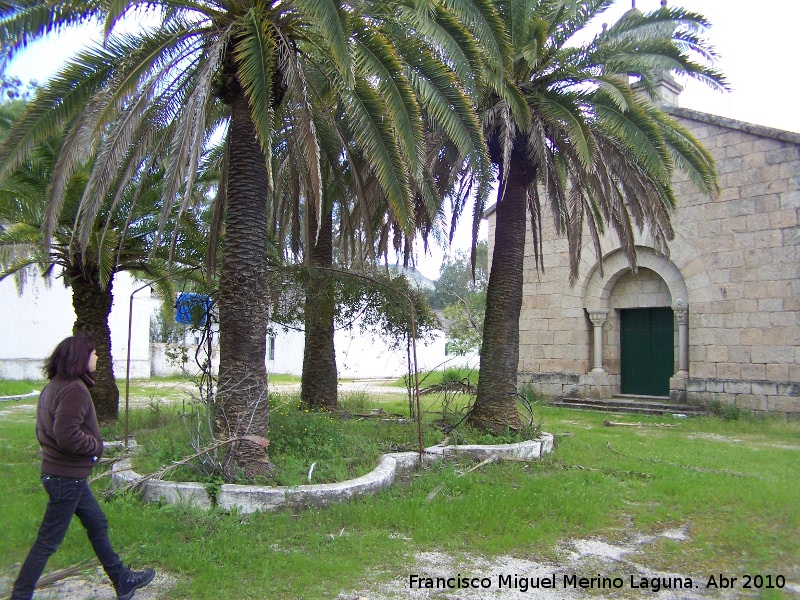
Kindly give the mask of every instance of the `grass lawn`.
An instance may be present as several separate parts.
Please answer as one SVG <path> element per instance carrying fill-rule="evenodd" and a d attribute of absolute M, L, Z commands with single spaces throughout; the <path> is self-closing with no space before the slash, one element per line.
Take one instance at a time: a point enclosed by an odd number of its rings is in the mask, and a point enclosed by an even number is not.
<path fill-rule="evenodd" d="M 42 380 L 6 380 L 0 379 L 0 397 L 22 395 L 27 394 L 35 390 L 41 391 L 46 382 Z"/>
<path fill-rule="evenodd" d="M 337 598 L 338 592 L 409 577 L 415 553 L 436 551 L 561 561 L 564 540 L 589 538 L 620 542 L 635 533 L 656 534 L 674 527 L 688 532 L 685 541 L 662 539 L 645 549 L 649 568 L 701 577 L 715 572 L 740 577 L 745 573 L 786 577 L 786 581 L 800 586 L 800 424 L 776 420 L 613 416 L 536 405 L 536 419 L 558 440 L 555 452 L 536 462 L 489 464 L 464 475 L 473 464 L 444 462 L 420 471 L 378 495 L 320 509 L 249 515 L 197 511 L 142 503 L 135 495 L 117 496 L 103 503 L 111 525 L 111 537 L 127 562 L 153 565 L 178 579 L 169 599 L 232 599 Z M 12 410 L 0 403 L 0 504 L 14 509 L 4 511 L 0 544 L 0 578 L 12 578 L 35 536 L 46 498 L 39 482 L 33 410 Z M 94 556 L 79 523 L 73 523 L 63 548 L 50 560 L 49 571 L 75 564 Z M 130 418 L 137 441 L 158 432 L 170 419 L 157 406 L 135 410 Z M 297 429 L 286 437 L 302 448 L 298 461 L 325 463 L 314 454 L 320 440 Z M 393 413 L 407 406 L 401 395 L 396 398 L 373 398 L 373 404 Z M 788 590 L 763 589 L 752 597 L 794 598 Z M 413 430 L 394 430 L 401 437 L 386 444 L 402 445 L 416 440 Z M 643 424 L 635 427 L 604 427 L 603 419 Z M 352 456 L 374 451 L 353 440 Z M 422 400 L 430 411 L 436 410 L 435 399 Z M 425 442 L 435 442 L 432 427 Z"/>

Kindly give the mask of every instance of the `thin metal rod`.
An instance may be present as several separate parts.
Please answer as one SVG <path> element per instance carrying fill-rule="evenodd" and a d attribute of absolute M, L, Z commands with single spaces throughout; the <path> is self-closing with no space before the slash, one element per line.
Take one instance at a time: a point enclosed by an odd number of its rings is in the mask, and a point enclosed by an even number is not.
<path fill-rule="evenodd" d="M 422 431 L 422 424 L 419 380 L 417 359 L 416 342 L 416 326 L 415 311 L 412 299 L 408 296 L 405 297 L 409 300 L 411 323 L 411 334 L 413 355 L 415 388 L 416 411 L 418 434 L 418 439 L 419 459 L 420 467 L 424 467 L 424 449 Z"/>
<path fill-rule="evenodd" d="M 129 303 L 128 336 L 127 341 L 126 375 L 125 396 L 124 436 L 124 446 L 126 450 L 128 449 L 129 435 L 129 398 L 130 376 L 131 343 L 132 335 L 132 322 L 133 304 L 134 294 L 140 289 L 136 289 L 130 296 Z"/>
<path fill-rule="evenodd" d="M 131 293 L 129 301 L 129 311 L 128 328 L 127 347 L 126 370 L 125 397 L 124 435 L 125 450 L 128 450 L 129 438 L 129 399 L 130 377 L 131 348 L 132 332 L 133 302 L 135 294 L 145 289 L 150 287 L 155 283 L 172 276 L 172 273 L 168 273 L 151 281 L 136 289 Z"/>

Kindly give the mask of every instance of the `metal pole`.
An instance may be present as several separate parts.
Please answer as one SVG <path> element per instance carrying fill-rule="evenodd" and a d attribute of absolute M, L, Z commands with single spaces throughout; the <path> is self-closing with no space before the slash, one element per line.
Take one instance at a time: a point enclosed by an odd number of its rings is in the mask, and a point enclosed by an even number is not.
<path fill-rule="evenodd" d="M 416 344 L 416 328 L 415 311 L 412 298 L 408 297 L 410 307 L 411 325 L 412 344 L 414 367 L 415 389 L 416 410 L 418 433 L 418 439 L 420 467 L 424 466 L 424 449 L 422 431 L 421 408 L 419 383 L 417 359 Z"/>
<path fill-rule="evenodd" d="M 140 290 L 136 289 L 130 296 L 129 303 L 128 334 L 127 341 L 126 375 L 125 396 L 124 440 L 125 449 L 128 450 L 129 430 L 129 393 L 130 371 L 131 344 L 132 332 L 132 322 L 133 300 L 134 294 Z"/>
<path fill-rule="evenodd" d="M 129 301 L 128 338 L 126 365 L 125 403 L 124 434 L 124 439 L 125 449 L 128 450 L 129 430 L 129 393 L 130 371 L 132 328 L 133 298 L 135 294 L 142 290 L 150 287 L 155 283 L 172 276 L 171 272 L 150 281 L 146 284 L 136 289 L 131 293 Z"/>

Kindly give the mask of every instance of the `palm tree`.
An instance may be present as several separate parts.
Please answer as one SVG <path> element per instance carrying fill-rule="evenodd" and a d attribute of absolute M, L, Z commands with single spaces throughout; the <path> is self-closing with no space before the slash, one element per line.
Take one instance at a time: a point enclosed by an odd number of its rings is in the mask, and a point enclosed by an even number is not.
<path fill-rule="evenodd" d="M 247 476 L 263 472 L 268 465 L 264 439 L 268 429 L 267 380 L 264 364 L 267 321 L 266 282 L 267 199 L 276 179 L 270 161 L 277 130 L 289 120 L 299 152 L 292 155 L 304 177 L 303 198 L 316 209 L 318 224 L 322 218 L 321 144 L 311 98 L 319 93 L 312 85 L 312 70 L 331 89 L 332 109 L 342 108 L 351 136 L 340 140 L 340 147 L 359 146 L 387 197 L 393 217 L 408 234 L 413 228 L 414 189 L 420 189 L 426 202 L 433 204 L 434 193 L 421 165 L 424 148 L 418 101 L 424 101 L 437 123 L 473 161 L 487 191 L 489 170 L 480 128 L 464 90 L 457 82 L 473 79 L 480 52 L 492 54 L 498 66 L 504 63 L 503 33 L 492 9 L 482 0 L 427 4 L 423 8 L 410 1 L 342 3 L 338 0 L 300 0 L 274 3 L 261 0 L 154 0 L 146 4 L 149 17 L 159 25 L 132 33 L 116 33 L 118 22 L 141 4 L 138 0 L 84 2 L 20 0 L 0 7 L 0 40 L 7 59 L 44 34 L 91 20 L 104 23 L 105 44 L 82 52 L 43 87 L 0 150 L 0 176 L 19 165 L 29 150 L 58 124 L 71 126 L 55 169 L 45 227 L 46 238 L 51 235 L 64 199 L 65 184 L 88 148 L 97 148 L 97 159 L 79 208 L 79 224 L 74 236 L 81 249 L 86 248 L 100 201 L 111 190 L 120 189 L 143 168 L 164 165 L 162 226 L 174 204 L 184 208 L 190 201 L 194 173 L 206 139 L 219 126 L 226 127 L 226 151 L 214 221 L 225 225 L 220 285 L 220 353 L 218 433 L 234 437 L 251 436 L 231 447 L 232 467 L 241 467 Z M 470 28 L 482 34 L 473 38 L 467 33 Z"/>
<path fill-rule="evenodd" d="M 442 199 L 456 183 L 457 177 L 436 177 L 437 154 L 431 146 L 430 129 L 460 152 L 464 162 L 482 175 L 485 193 L 489 172 L 478 124 L 455 70 L 447 69 L 438 56 L 442 43 L 461 44 L 463 52 L 477 53 L 478 48 L 461 25 L 438 6 L 433 19 L 412 11 L 413 4 L 370 6 L 366 3 L 357 7 L 369 15 L 369 29 L 359 20 L 353 20 L 352 50 L 356 72 L 356 90 L 343 94 L 329 75 L 334 66 L 319 62 L 309 64 L 303 75 L 314 93 L 309 96 L 308 108 L 319 143 L 319 183 L 313 180 L 316 166 L 308 163 L 296 120 L 307 116 L 282 106 L 276 109 L 283 125 L 273 155 L 276 184 L 272 207 L 275 240 L 287 240 L 293 257 L 303 256 L 309 270 L 304 314 L 305 344 L 301 401 L 310 408 L 337 407 L 337 375 L 334 343 L 335 289 L 329 269 L 333 266 L 334 250 L 347 263 L 363 265 L 393 249 L 409 253 L 415 232 L 429 227 L 441 210 Z M 458 63 L 462 75 L 471 71 L 466 56 Z M 402 173 L 402 178 L 386 177 L 387 162 L 392 172 Z M 375 139 L 364 138 L 364 131 L 376 129 Z M 410 35 L 409 25 L 415 24 L 421 35 Z M 312 192 L 318 184 L 320 196 L 316 203 Z M 478 14 L 457 16 L 480 21 Z M 362 85 L 369 72 L 370 87 Z M 388 143 L 393 135 L 401 144 Z M 403 202 L 395 200 L 402 190 Z M 387 243 L 392 232 L 394 245 Z"/>
<path fill-rule="evenodd" d="M 169 296 L 169 280 L 165 279 L 168 247 L 163 247 L 154 254 L 152 246 L 158 226 L 160 174 L 154 174 L 139 202 L 134 205 L 130 191 L 123 196 L 112 211 L 110 197 L 104 202 L 97 217 L 86 248 L 82 251 L 72 243 L 72 231 L 82 194 L 90 176 L 90 166 L 84 165 L 71 176 L 66 187 L 65 202 L 49 241 L 45 242 L 42 231 L 47 206 L 46 197 L 61 139 L 55 138 L 38 145 L 25 163 L 0 182 L 0 222 L 5 224 L 0 233 L 0 280 L 10 276 L 17 276 L 20 288 L 24 285 L 24 275 L 28 267 L 35 266 L 48 277 L 57 273 L 72 290 L 73 307 L 76 315 L 73 331 L 90 331 L 97 345 L 98 361 L 91 392 L 98 416 L 103 421 L 117 420 L 119 393 L 114 375 L 110 332 L 108 321 L 113 299 L 113 281 L 116 273 L 128 271 L 143 279 L 158 279 L 162 290 Z M 185 244 L 181 244 L 178 251 L 182 263 Z M 9 106 L 1 106 L 0 113 L 5 114 Z M 14 116 L 4 121 L 13 122 Z M 109 223 L 115 227 L 106 230 Z"/>
<path fill-rule="evenodd" d="M 718 190 L 713 160 L 689 132 L 648 100 L 635 96 L 628 81 L 634 76 L 642 87 L 650 92 L 659 73 L 674 71 L 703 81 L 715 87 L 725 87 L 722 77 L 708 65 L 713 53 L 700 34 L 709 25 L 702 16 L 676 8 L 664 8 L 645 16 L 634 8 L 620 21 L 580 47 L 568 45 L 571 38 L 612 4 L 614 0 L 495 0 L 512 45 L 512 64 L 506 84 L 518 88 L 526 101 L 522 107 L 511 104 L 487 87 L 480 106 L 492 162 L 499 167 L 495 241 L 488 291 L 477 398 L 469 419 L 477 427 L 494 431 L 521 426 L 515 395 L 519 354 L 519 317 L 521 308 L 526 224 L 530 218 L 537 268 L 542 266 L 541 225 L 543 200 L 549 203 L 556 227 L 569 241 L 572 281 L 577 276 L 582 236 L 588 232 L 600 257 L 599 239 L 607 224 L 616 233 L 631 264 L 635 268 L 634 229 L 647 228 L 662 251 L 673 235 L 668 212 L 676 205 L 670 185 L 675 168 L 685 171 L 700 189 L 711 194 Z"/>

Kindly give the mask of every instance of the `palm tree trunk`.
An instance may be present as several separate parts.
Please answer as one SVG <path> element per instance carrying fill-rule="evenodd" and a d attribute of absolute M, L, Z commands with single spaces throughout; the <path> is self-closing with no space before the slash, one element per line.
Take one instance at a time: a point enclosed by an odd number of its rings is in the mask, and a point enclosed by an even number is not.
<path fill-rule="evenodd" d="M 522 425 L 515 395 L 519 360 L 519 321 L 522 301 L 523 268 L 527 219 L 527 190 L 533 178 L 530 162 L 512 152 L 507 181 L 502 182 L 498 194 L 495 240 L 488 284 L 478 387 L 475 405 L 469 417 L 470 424 L 481 430 L 500 433 L 506 428 L 519 429 Z"/>
<path fill-rule="evenodd" d="M 332 209 L 322 220 L 320 228 L 317 236 L 315 215 L 310 211 L 309 218 L 312 224 L 313 244 L 310 258 L 312 271 L 306 292 L 305 309 L 305 340 L 301 392 L 301 401 L 307 408 L 334 410 L 338 408 L 338 377 L 336 364 L 334 340 L 334 323 L 335 301 L 333 283 L 330 272 L 314 270 L 315 267 L 330 268 L 333 263 L 332 237 L 333 219 Z"/>
<path fill-rule="evenodd" d="M 267 236 L 267 197 L 268 181 L 265 157 L 258 140 L 245 93 L 235 80 L 229 87 L 225 100 L 231 105 L 230 136 L 230 154 L 225 237 L 220 282 L 220 359 L 216 424 L 217 435 L 222 438 L 248 435 L 266 438 L 269 418 L 267 373 L 265 365 L 268 316 L 266 270 Z M 270 467 L 265 447 L 249 440 L 232 444 L 224 469 L 230 475 L 239 467 L 248 478 L 264 472 Z"/>
<path fill-rule="evenodd" d="M 76 268 L 69 273 L 71 281 L 73 306 L 76 316 L 72 333 L 89 332 L 94 339 L 98 358 L 96 370 L 93 376 L 95 383 L 90 390 L 99 422 L 117 421 L 119 405 L 119 390 L 114 376 L 110 329 L 108 325 L 108 318 L 111 310 L 113 299 L 112 288 L 113 278 L 105 290 L 101 287 L 94 273 Z"/>

